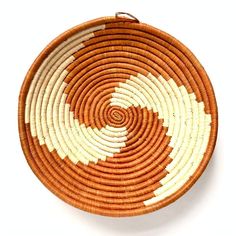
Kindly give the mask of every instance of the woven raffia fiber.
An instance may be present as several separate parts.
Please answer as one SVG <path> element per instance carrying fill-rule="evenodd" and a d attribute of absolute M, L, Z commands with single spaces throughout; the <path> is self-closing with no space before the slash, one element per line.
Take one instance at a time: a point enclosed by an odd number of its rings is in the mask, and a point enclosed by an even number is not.
<path fill-rule="evenodd" d="M 215 144 L 217 132 L 217 108 L 213 89 L 205 71 L 193 54 L 180 42 L 163 31 L 129 18 L 118 16 L 96 19 L 72 28 L 58 37 L 47 46 L 34 62 L 27 74 L 21 89 L 19 101 L 19 130 L 22 147 L 30 167 L 47 188 L 68 203 L 83 210 L 103 215 L 114 216 L 131 216 L 151 212 L 169 204 L 185 193 L 195 182 L 204 170 L 212 154 Z"/>

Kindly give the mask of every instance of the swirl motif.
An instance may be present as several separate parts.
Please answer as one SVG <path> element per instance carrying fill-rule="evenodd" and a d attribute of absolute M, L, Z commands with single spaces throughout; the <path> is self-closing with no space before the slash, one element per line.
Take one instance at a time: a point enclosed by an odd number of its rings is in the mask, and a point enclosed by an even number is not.
<path fill-rule="evenodd" d="M 19 119 L 21 140 L 28 162 L 45 185 L 57 195 L 69 203 L 84 210 L 104 215 L 121 216 L 142 214 L 159 208 L 173 201 L 182 194 L 193 184 L 204 169 L 212 153 L 216 137 L 217 118 L 216 105 L 212 88 L 205 72 L 196 59 L 183 45 L 167 34 L 151 27 L 128 19 L 106 18 L 92 21 L 68 31 L 46 48 L 33 65 L 27 76 L 22 88 L 19 109 Z"/>

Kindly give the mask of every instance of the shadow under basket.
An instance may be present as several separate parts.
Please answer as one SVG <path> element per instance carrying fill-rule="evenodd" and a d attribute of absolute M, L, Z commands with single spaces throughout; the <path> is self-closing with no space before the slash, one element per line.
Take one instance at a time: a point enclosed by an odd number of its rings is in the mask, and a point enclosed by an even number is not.
<path fill-rule="evenodd" d="M 217 107 L 213 89 L 205 70 L 190 50 L 172 36 L 147 24 L 141 23 L 133 15 L 118 13 L 113 17 L 103 17 L 79 25 L 63 33 L 50 43 L 40 54 L 29 69 L 20 91 L 18 120 L 21 145 L 27 160 L 33 171 L 46 187 L 64 201 L 80 209 L 97 214 L 116 217 L 140 215 L 159 209 L 173 202 L 185 193 L 196 181 L 205 169 L 211 157 L 215 145 L 217 133 Z"/>

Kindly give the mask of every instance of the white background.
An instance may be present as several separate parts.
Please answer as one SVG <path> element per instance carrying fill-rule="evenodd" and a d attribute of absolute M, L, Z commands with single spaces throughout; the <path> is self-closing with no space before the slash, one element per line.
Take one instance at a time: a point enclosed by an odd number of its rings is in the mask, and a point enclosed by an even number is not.
<path fill-rule="evenodd" d="M 0 235 L 4 236 L 75 235 L 111 236 L 122 235 L 173 235 L 178 236 L 193 235 L 236 235 L 235 222 L 236 155 L 235 150 L 236 144 L 235 133 L 236 75 L 236 18 L 234 0 L 213 1 L 201 0 L 196 1 L 186 0 L 170 1 L 132 0 L 60 1 L 22 1 L 0 0 L 0 104 L 0 142 L 1 146 L 0 165 Z M 93 215 L 74 208 L 60 200 L 44 187 L 34 175 L 27 164 L 21 149 L 18 135 L 17 116 L 17 107 L 19 90 L 29 66 L 44 47 L 55 37 L 69 28 L 85 21 L 102 16 L 113 15 L 117 11 L 124 11 L 132 13 L 143 22 L 153 25 L 171 34 L 180 40 L 193 51 L 205 68 L 212 81 L 217 99 L 219 111 L 219 128 L 217 145 L 212 159 L 206 171 L 190 191 L 172 205 L 151 214 L 130 218 L 110 218 Z"/>

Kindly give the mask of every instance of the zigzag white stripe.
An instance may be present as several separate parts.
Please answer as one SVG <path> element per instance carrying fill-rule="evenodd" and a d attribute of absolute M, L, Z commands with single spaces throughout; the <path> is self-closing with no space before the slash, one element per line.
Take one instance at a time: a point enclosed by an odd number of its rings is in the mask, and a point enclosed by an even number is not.
<path fill-rule="evenodd" d="M 163 186 L 154 191 L 155 197 L 144 201 L 144 205 L 149 205 L 159 201 L 172 194 L 184 185 L 189 178 L 193 175 L 201 161 L 206 150 L 209 139 L 211 127 L 210 128 L 211 116 L 204 112 L 204 103 L 196 101 L 195 93 L 189 94 L 184 86 L 178 87 L 173 79 L 166 81 L 161 75 L 157 78 L 150 74 L 146 77 L 140 74 L 136 77 L 132 76 L 124 83 L 119 83 L 119 87 L 115 88 L 115 92 L 112 94 L 111 105 L 123 104 L 127 107 L 132 106 L 144 108 L 145 107 L 149 110 L 153 110 L 153 112 L 158 112 L 159 118 L 164 119 L 164 126 L 169 128 L 168 129 L 167 135 L 172 137 L 171 138 L 169 146 L 173 148 L 169 156 L 173 159 L 171 163 L 167 165 L 166 169 L 169 173 L 160 182 Z"/>

